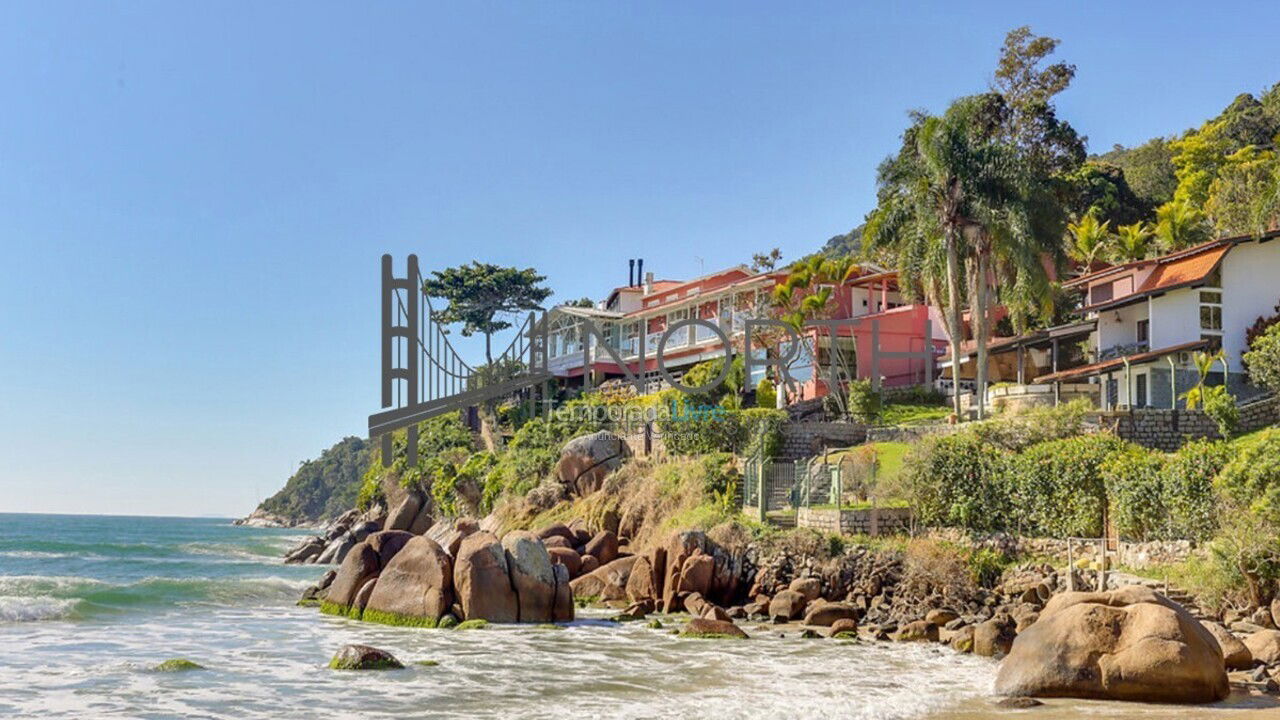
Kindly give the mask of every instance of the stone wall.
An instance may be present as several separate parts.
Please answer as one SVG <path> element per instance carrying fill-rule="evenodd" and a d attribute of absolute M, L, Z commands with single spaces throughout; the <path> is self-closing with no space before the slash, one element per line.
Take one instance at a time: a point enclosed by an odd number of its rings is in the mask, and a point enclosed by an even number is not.
<path fill-rule="evenodd" d="M 952 528 L 929 529 L 925 534 L 931 538 L 948 541 L 966 547 L 981 547 L 997 549 L 1009 554 L 1021 554 L 1051 557 L 1063 562 L 1067 559 L 1069 546 L 1071 560 L 1096 562 L 1100 554 L 1101 544 L 1099 540 L 1086 541 L 1049 538 L 1031 538 L 999 533 L 975 537 L 963 531 Z M 1115 551 L 1108 554 L 1112 563 L 1131 568 L 1139 569 L 1185 561 L 1197 552 L 1190 541 L 1119 542 Z"/>
<path fill-rule="evenodd" d="M 1099 420 L 1103 427 L 1113 429 L 1119 437 L 1149 448 L 1170 452 L 1177 450 L 1190 439 L 1210 438 L 1215 439 L 1220 437 L 1215 423 L 1202 411 L 1162 409 L 1136 409 L 1131 411 L 1115 411 L 1098 413 Z M 1280 422 L 1280 409 L 1276 397 L 1271 396 L 1240 405 L 1239 432 L 1245 433 Z"/>
<path fill-rule="evenodd" d="M 914 443 L 928 436 L 953 433 L 959 430 L 963 426 L 943 423 L 926 424 L 907 426 L 894 426 L 868 427 L 866 433 L 866 443 L 892 442 Z"/>
<path fill-rule="evenodd" d="M 863 535 L 874 536 L 888 534 L 907 534 L 911 529 L 912 511 L 908 508 L 877 508 L 856 510 L 852 509 L 823 509 L 800 507 L 797 511 L 797 527 L 811 528 L 830 533 Z"/>
<path fill-rule="evenodd" d="M 782 445 L 779 451 L 779 457 L 793 459 L 806 458 L 821 454 L 827 448 L 844 448 L 865 442 L 867 434 L 866 426 L 858 423 L 821 421 L 823 422 L 788 422 L 781 425 Z"/>

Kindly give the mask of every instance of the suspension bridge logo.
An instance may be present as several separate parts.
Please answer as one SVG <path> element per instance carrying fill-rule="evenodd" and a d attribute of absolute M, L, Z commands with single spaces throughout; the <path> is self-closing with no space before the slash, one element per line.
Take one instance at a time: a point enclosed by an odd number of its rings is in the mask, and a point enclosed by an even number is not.
<path fill-rule="evenodd" d="M 450 342 L 448 328 L 442 325 L 425 289 L 417 255 L 408 255 L 405 276 L 396 277 L 392 255 L 381 256 L 381 409 L 368 417 L 370 438 L 380 438 L 384 467 L 392 463 L 392 432 L 405 428 L 408 464 L 416 466 L 418 453 L 418 423 L 443 414 L 505 398 L 522 391 L 547 396 L 547 383 L 555 377 L 549 368 L 549 318 L 558 310 L 531 312 L 521 321 L 508 347 L 490 362 L 476 368 L 465 361 Z M 748 378 L 755 369 L 773 367 L 786 386 L 797 385 L 790 371 L 800 355 L 803 337 L 797 329 L 773 317 L 748 318 L 744 325 L 744 364 Z M 591 390 L 591 352 L 602 353 L 620 370 L 624 380 L 643 395 L 650 380 L 644 334 L 639 335 L 637 358 L 625 360 L 592 319 L 578 316 L 582 341 L 584 390 Z M 734 345 L 722 326 L 705 318 L 685 318 L 669 323 L 658 339 L 654 356 L 658 376 L 668 385 L 690 395 L 710 392 L 727 380 L 731 364 L 725 361 L 718 376 L 705 385 L 693 387 L 682 384 L 667 366 L 666 349 L 672 338 L 699 326 L 714 335 L 728 360 L 733 360 Z M 932 386 L 934 353 L 927 351 L 885 351 L 880 348 L 880 319 L 870 319 L 870 375 L 874 390 L 880 391 L 880 361 L 884 358 L 913 358 L 923 360 L 926 383 Z M 766 332 L 785 338 L 786 353 L 761 356 L 752 349 L 752 339 Z M 801 329 L 818 328 L 837 338 L 841 328 L 859 326 L 864 318 L 813 320 Z M 836 363 L 829 363 L 829 384 L 833 388 L 843 381 Z M 924 338 L 932 338 L 932 321 L 924 320 Z"/>

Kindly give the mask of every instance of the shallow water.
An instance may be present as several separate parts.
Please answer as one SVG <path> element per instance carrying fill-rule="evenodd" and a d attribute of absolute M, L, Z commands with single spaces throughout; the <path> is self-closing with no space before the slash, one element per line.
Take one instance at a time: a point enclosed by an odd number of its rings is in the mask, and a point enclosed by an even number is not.
<path fill-rule="evenodd" d="M 318 568 L 281 566 L 278 554 L 299 532 L 234 527 L 219 520 L 8 516 L 0 522 L 0 715 L 32 717 L 313 717 L 488 717 L 541 718 L 553 713 L 595 718 L 725 717 L 902 718 L 1068 717 L 1161 718 L 1280 717 L 1274 701 L 1241 696 L 1218 706 L 1194 709 L 1057 700 L 1033 711 L 994 710 L 987 695 L 997 664 L 932 645 L 897 645 L 778 637 L 777 628 L 747 624 L 750 642 L 687 640 L 637 624 L 616 625 L 587 617 L 564 629 L 506 626 L 466 632 L 391 628 L 331 617 L 291 605 L 299 590 L 321 573 Z M 402 671 L 356 673 L 331 671 L 324 667 L 336 648 L 351 641 L 387 648 L 410 667 Z M 167 675 L 148 668 L 169 657 L 186 657 L 208 669 Z M 438 660 L 438 667 L 411 664 L 419 660 Z"/>

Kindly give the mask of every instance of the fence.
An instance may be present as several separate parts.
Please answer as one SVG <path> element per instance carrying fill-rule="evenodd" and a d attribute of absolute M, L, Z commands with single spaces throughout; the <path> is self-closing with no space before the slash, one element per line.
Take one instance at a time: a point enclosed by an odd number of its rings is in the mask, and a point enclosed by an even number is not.
<path fill-rule="evenodd" d="M 749 508 L 761 522 L 768 520 L 768 513 L 818 505 L 838 505 L 841 493 L 840 468 L 811 460 L 797 461 L 751 458 L 746 463 L 744 471 L 744 508 Z"/>

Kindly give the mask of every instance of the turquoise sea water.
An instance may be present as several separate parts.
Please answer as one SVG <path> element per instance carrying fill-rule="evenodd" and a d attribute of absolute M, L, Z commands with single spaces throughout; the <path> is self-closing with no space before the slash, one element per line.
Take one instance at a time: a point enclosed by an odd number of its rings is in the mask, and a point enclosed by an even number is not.
<path fill-rule="evenodd" d="M 997 664 L 927 644 L 897 645 L 779 637 L 776 627 L 747 624 L 750 641 L 686 640 L 633 623 L 616 625 L 591 612 L 562 630 L 509 625 L 465 632 L 387 627 L 327 616 L 293 605 L 300 591 L 324 571 L 316 566 L 284 566 L 279 555 L 305 531 L 233 527 L 228 520 L 0 514 L 0 716 L 42 718 L 543 718 L 553 715 L 588 718 L 747 717 L 874 718 L 878 719 L 1019 717 L 1027 711 L 994 711 L 987 695 Z M 1045 720 L 1072 717 L 1276 717 L 1275 702 L 1239 697 L 1222 706 L 1194 709 L 1056 700 L 1032 713 Z M 400 671 L 365 673 L 330 671 L 325 665 L 338 647 L 354 641 L 389 649 L 410 667 Z M 173 656 L 191 659 L 207 669 L 180 673 L 155 673 L 150 668 Z M 435 667 L 412 664 L 421 660 L 437 660 Z"/>

